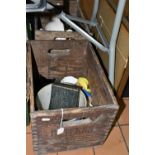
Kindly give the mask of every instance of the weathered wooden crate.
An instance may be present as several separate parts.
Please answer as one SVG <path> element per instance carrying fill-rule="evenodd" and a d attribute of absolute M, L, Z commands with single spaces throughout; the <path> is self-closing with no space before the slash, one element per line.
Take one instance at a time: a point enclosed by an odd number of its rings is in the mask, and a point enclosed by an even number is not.
<path fill-rule="evenodd" d="M 82 40 L 84 39 L 79 33 L 75 32 L 66 32 L 68 31 L 63 32 L 59 33 L 61 32 L 49 31 L 44 30 L 45 27 L 48 22 L 50 22 L 52 17 L 55 16 L 54 13 L 47 12 L 45 13 L 40 13 L 36 16 L 35 25 L 35 29 L 34 36 L 35 40 L 55 40 L 57 38 L 64 38 L 64 37 L 68 39 L 70 38 L 78 40 Z M 79 12 L 78 14 L 78 10 L 77 1 L 75 0 L 68 0 L 70 1 L 65 1 L 64 9 L 68 9 L 64 12 L 68 11 L 66 12 L 73 16 L 78 16 Z M 39 29 L 42 28 L 42 30 Z"/>
<path fill-rule="evenodd" d="M 62 38 L 71 39 L 80 40 L 84 40 L 85 38 L 78 33 L 73 31 L 74 32 L 68 32 L 66 31 L 62 32 L 56 31 L 58 32 L 54 31 L 48 31 L 44 30 L 45 27 L 47 23 L 51 20 L 52 16 L 51 14 L 47 13 L 42 13 L 44 14 L 40 14 L 39 17 L 40 18 L 41 26 L 44 29 L 42 30 L 39 29 L 38 21 L 35 21 L 35 40 L 56 40 L 56 38 Z"/>
<path fill-rule="evenodd" d="M 39 30 L 35 30 L 35 40 L 56 40 L 58 38 L 66 38 L 68 40 L 72 40 L 70 39 L 75 40 L 85 40 L 85 38 L 78 33 L 76 32 L 60 32 L 52 31 L 54 32 L 49 31 L 41 30 L 43 31 Z"/>
<path fill-rule="evenodd" d="M 53 4 L 54 5 L 58 6 L 63 6 L 63 10 L 68 13 L 74 16 L 76 16 L 78 12 L 78 5 L 77 0 L 47 0 L 48 2 Z M 59 2 L 59 5 L 58 4 Z"/>
<path fill-rule="evenodd" d="M 32 134 L 33 138 L 33 147 L 37 154 L 45 154 L 50 152 L 54 152 L 67 150 L 79 148 L 84 147 L 92 146 L 104 143 L 111 128 L 118 110 L 118 105 L 111 88 L 108 82 L 104 72 L 91 45 L 85 40 L 66 40 L 62 41 L 58 40 L 50 41 L 31 41 L 28 50 L 29 66 L 30 70 L 29 70 L 31 85 L 30 91 L 31 111 Z M 57 136 L 57 130 L 60 126 L 60 121 L 62 116 L 61 109 L 51 110 L 45 110 L 37 111 L 36 106 L 35 99 L 37 91 L 43 86 L 42 83 L 44 84 L 51 79 L 55 78 L 60 79 L 67 75 L 71 75 L 76 77 L 83 76 L 87 78 L 90 83 L 90 87 L 92 91 L 92 101 L 93 107 L 73 108 L 68 108 L 64 109 L 64 114 L 63 118 L 64 124 L 64 133 Z M 75 118 L 79 118 L 81 121 L 77 123 L 71 124 L 65 124 L 65 121 L 74 119 Z M 85 121 L 87 119 L 91 120 L 89 122 Z M 46 81 L 45 83 L 42 81 Z"/>

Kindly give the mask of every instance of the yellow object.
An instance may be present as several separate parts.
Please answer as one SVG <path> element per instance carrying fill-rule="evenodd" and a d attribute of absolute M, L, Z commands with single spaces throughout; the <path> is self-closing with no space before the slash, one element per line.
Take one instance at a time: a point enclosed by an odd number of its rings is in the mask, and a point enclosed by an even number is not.
<path fill-rule="evenodd" d="M 80 86 L 88 92 L 91 93 L 91 91 L 88 87 L 89 83 L 87 79 L 83 77 L 79 77 L 77 82 L 77 86 L 78 84 Z"/>

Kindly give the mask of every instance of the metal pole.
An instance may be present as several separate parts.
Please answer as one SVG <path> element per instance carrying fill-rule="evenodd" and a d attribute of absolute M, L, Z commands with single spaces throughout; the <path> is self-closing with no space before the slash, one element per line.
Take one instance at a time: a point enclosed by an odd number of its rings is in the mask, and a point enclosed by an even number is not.
<path fill-rule="evenodd" d="M 98 9 L 99 4 L 99 0 L 94 0 L 93 12 L 91 17 L 91 21 L 94 22 L 96 22 L 96 17 Z"/>
<path fill-rule="evenodd" d="M 96 26 L 96 22 L 94 22 L 87 20 L 77 17 L 71 16 L 67 14 L 66 13 L 66 17 L 70 19 L 71 20 L 76 21 L 81 23 L 88 24 L 92 26 Z"/>
<path fill-rule="evenodd" d="M 112 85 L 114 86 L 114 80 L 115 78 L 114 79 L 115 74 L 114 76 L 115 70 L 115 48 L 118 35 L 119 29 L 121 24 L 121 20 L 123 15 L 124 8 L 125 6 L 126 0 L 119 0 L 119 1 L 118 5 L 115 19 L 112 32 L 110 43 L 109 48 L 109 79 Z"/>
<path fill-rule="evenodd" d="M 99 48 L 100 49 L 106 52 L 108 52 L 109 49 L 107 48 L 97 41 L 91 36 L 82 29 L 69 19 L 67 18 L 64 12 L 61 12 L 61 14 L 59 16 L 61 19 L 74 29 L 87 39 L 89 41 Z"/>

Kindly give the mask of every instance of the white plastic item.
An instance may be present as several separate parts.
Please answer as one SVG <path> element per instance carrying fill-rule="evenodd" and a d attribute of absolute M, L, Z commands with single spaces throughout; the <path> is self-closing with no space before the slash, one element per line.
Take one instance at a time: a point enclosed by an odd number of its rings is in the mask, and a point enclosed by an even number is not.
<path fill-rule="evenodd" d="M 69 29 L 67 30 L 65 31 L 67 32 L 74 32 L 70 29 Z"/>
<path fill-rule="evenodd" d="M 61 83 L 71 84 L 75 85 L 77 82 L 78 81 L 77 78 L 76 78 L 72 76 L 68 76 L 64 77 L 61 81 Z"/>
<path fill-rule="evenodd" d="M 53 21 L 51 21 L 45 26 L 45 30 L 50 31 L 64 31 L 64 25 L 58 17 L 53 17 L 52 20 Z"/>
<path fill-rule="evenodd" d="M 40 110 L 44 109 L 42 110 L 48 110 L 49 108 L 50 101 L 51 97 L 51 94 L 52 84 L 49 84 L 40 89 L 38 93 L 37 94 L 36 99 L 37 105 L 41 105 L 42 109 L 40 109 Z M 87 103 L 86 97 L 85 96 L 83 92 L 81 91 L 80 90 L 79 101 L 79 107 L 86 107 Z"/>

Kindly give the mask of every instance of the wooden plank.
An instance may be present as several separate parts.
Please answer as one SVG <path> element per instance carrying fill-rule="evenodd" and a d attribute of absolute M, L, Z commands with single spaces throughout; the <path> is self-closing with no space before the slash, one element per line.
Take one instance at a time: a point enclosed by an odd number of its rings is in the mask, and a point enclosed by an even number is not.
<path fill-rule="evenodd" d="M 31 49 L 29 41 L 27 44 L 28 46 L 27 51 L 28 49 L 27 54 L 27 65 L 26 63 L 28 71 L 29 72 L 27 72 L 29 80 L 29 89 L 30 93 L 29 91 L 30 95 L 29 93 L 30 101 L 30 111 L 33 112 L 34 110 L 34 104 L 35 106 L 34 99 L 34 92 L 33 79 L 33 75 L 32 64 L 32 60 Z"/>
<path fill-rule="evenodd" d="M 45 118 L 50 118 L 50 123 L 48 122 L 43 122 L 42 119 L 46 117 L 45 116 L 32 118 L 33 121 L 32 126 L 32 130 L 33 140 L 36 151 L 40 152 L 41 151 L 50 152 L 54 152 L 68 150 L 73 149 L 100 144 L 102 144 L 105 140 L 109 131 L 116 114 L 116 111 L 109 109 L 98 108 L 96 111 L 92 109 L 86 110 L 88 111 L 83 111 L 85 109 L 82 109 L 82 113 L 78 112 L 79 113 L 71 113 L 64 111 L 64 118 L 65 120 L 84 117 L 85 118 L 90 120 L 91 121 L 75 125 L 69 125 L 64 126 L 64 133 L 57 135 L 57 129 L 59 128 L 60 124 L 61 114 L 60 109 L 57 115 L 54 111 L 49 113 L 54 116 L 49 115 Z"/>
<path fill-rule="evenodd" d="M 93 8 L 94 0 L 80 0 L 80 7 L 82 11 L 82 12 L 86 19 L 90 19 L 92 14 Z"/>
<path fill-rule="evenodd" d="M 36 30 L 35 33 L 35 40 L 56 40 L 58 38 L 62 38 L 76 40 L 85 40 L 85 38 L 78 33 L 76 32 L 58 32 L 44 31 Z"/>

